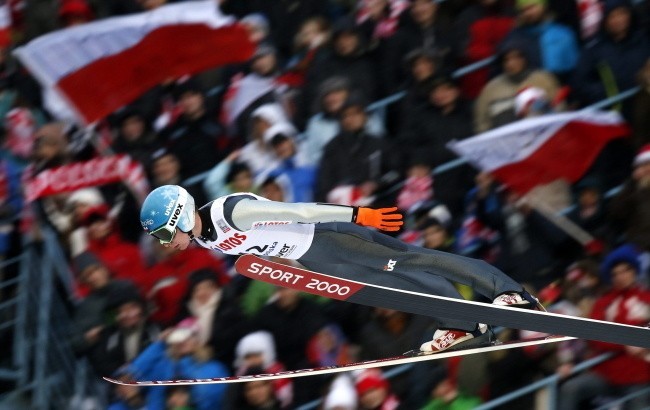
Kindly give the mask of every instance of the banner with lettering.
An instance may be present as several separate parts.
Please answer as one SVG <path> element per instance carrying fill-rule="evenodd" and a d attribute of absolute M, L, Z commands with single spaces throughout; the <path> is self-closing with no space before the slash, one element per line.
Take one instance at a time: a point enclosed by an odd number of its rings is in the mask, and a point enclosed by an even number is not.
<path fill-rule="evenodd" d="M 43 171 L 27 181 L 24 187 L 26 201 L 30 202 L 42 197 L 61 193 L 77 191 L 78 189 L 122 182 L 128 187 L 139 202 L 143 201 L 149 191 L 149 186 L 143 166 L 126 155 L 114 155 L 116 156 L 100 157 L 87 161 L 74 163 Z"/>

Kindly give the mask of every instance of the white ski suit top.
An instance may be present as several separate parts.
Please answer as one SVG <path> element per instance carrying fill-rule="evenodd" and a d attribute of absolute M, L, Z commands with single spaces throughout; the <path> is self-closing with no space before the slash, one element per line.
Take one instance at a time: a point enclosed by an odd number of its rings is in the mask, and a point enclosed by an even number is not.
<path fill-rule="evenodd" d="M 202 222 L 201 236 L 194 239 L 200 246 L 233 255 L 250 254 L 265 256 L 273 256 L 290 259 L 298 259 L 304 255 L 311 246 L 315 229 L 314 223 L 325 222 L 351 222 L 354 216 L 354 207 L 327 204 L 309 203 L 285 203 L 272 201 L 251 193 L 237 193 L 221 197 L 202 207 L 198 212 Z"/>

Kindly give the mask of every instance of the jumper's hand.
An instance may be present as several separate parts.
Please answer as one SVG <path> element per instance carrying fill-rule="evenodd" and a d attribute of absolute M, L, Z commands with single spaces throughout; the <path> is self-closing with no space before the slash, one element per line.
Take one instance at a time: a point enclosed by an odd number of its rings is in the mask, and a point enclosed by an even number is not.
<path fill-rule="evenodd" d="M 397 212 L 397 207 L 388 208 L 374 209 L 363 207 L 358 207 L 357 210 L 356 216 L 353 222 L 359 225 L 372 227 L 386 231 L 398 231 L 403 223 L 401 214 Z"/>

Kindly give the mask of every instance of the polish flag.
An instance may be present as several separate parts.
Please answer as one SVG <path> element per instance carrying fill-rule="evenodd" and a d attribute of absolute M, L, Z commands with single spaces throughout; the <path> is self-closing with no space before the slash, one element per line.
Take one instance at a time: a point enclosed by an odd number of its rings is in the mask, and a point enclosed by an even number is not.
<path fill-rule="evenodd" d="M 12 24 L 10 4 L 6 3 L 1 5 L 0 6 L 0 48 L 4 48 L 8 47 L 11 43 L 11 32 Z"/>
<path fill-rule="evenodd" d="M 491 173 L 495 178 L 518 193 L 523 195 L 538 185 L 548 183 L 561 178 L 574 182 L 581 178 L 604 147 L 610 140 L 630 135 L 630 129 L 617 112 L 585 111 L 551 114 L 522 120 L 489 131 L 461 141 L 452 141 L 447 144 L 448 148 L 480 170 Z"/>
<path fill-rule="evenodd" d="M 254 53 L 254 45 L 249 39 L 245 28 L 237 24 L 235 19 L 221 14 L 215 0 L 205 0 L 171 4 L 148 12 L 102 20 L 54 32 L 40 37 L 13 52 L 35 76 L 44 87 L 66 102 L 74 112 L 77 120 L 86 125 L 101 119 L 140 96 L 149 89 L 165 80 L 193 74 L 210 68 L 247 61 Z"/>

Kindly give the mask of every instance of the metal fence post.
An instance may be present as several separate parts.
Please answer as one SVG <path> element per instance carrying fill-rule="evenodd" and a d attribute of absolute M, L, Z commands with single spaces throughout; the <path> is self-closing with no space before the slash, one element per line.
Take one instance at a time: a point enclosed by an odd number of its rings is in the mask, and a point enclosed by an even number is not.
<path fill-rule="evenodd" d="M 35 406 L 39 409 L 47 409 L 49 392 L 50 387 L 47 378 L 47 364 L 48 342 L 50 310 L 53 294 L 53 288 L 52 284 L 53 276 L 51 268 L 49 267 L 45 258 L 41 258 L 39 266 L 40 270 L 39 275 L 39 293 L 38 320 L 37 335 L 35 348 L 36 348 L 34 365 L 35 399 Z"/>
<path fill-rule="evenodd" d="M 29 299 L 29 286 L 32 267 L 32 260 L 31 255 L 27 254 L 32 250 L 26 250 L 21 257 L 19 271 L 19 281 L 16 295 L 17 299 L 15 330 L 13 344 L 13 364 L 17 371 L 17 387 L 23 386 L 27 383 L 30 347 L 26 340 L 27 330 L 27 318 Z"/>

